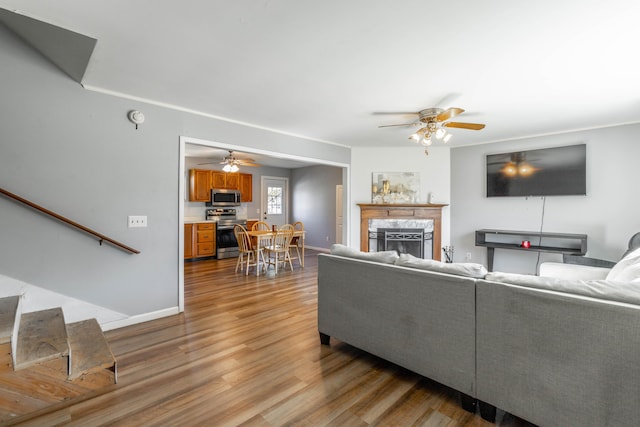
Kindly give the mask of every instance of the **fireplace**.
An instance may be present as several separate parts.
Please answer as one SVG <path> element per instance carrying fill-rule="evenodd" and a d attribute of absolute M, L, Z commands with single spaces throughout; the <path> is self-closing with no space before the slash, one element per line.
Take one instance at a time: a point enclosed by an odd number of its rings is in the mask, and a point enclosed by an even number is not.
<path fill-rule="evenodd" d="M 381 248 L 396 250 L 400 253 L 409 253 L 417 257 L 437 260 L 441 260 L 441 224 L 442 208 L 448 205 L 442 204 L 357 204 L 361 208 L 360 229 L 360 247 L 362 251 L 376 252 L 382 250 Z"/>
<path fill-rule="evenodd" d="M 428 259 L 433 259 L 433 220 L 389 220 L 373 219 L 369 221 L 369 251 L 374 252 L 394 250 L 400 254 L 405 253 L 421 258 Z"/>

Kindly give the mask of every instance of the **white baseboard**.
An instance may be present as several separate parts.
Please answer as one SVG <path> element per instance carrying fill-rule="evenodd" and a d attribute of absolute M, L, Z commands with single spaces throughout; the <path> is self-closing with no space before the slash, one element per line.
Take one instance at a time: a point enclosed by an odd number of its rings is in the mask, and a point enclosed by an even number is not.
<path fill-rule="evenodd" d="M 156 311 L 128 317 L 128 318 L 111 322 L 106 323 L 101 325 L 103 331 L 108 331 L 149 321 L 178 314 L 181 313 L 178 306 L 173 307 Z"/>

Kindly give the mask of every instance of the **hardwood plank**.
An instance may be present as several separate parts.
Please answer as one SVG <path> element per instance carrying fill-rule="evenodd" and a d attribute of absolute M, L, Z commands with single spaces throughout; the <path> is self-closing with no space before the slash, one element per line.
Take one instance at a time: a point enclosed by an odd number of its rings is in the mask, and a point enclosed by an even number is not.
<path fill-rule="evenodd" d="M 0 345 L 0 373 L 13 371 L 13 363 L 11 355 L 11 342 L 7 342 Z"/>
<path fill-rule="evenodd" d="M 118 362 L 119 381 L 104 392 L 89 399 L 71 401 L 66 409 L 61 407 L 65 402 L 54 404 L 51 417 L 60 417 L 62 425 L 81 426 L 205 426 L 314 426 L 318 425 L 351 426 L 389 425 L 458 426 L 492 426 L 476 414 L 469 414 L 460 408 L 458 392 L 341 342 L 332 339 L 330 346 L 320 345 L 317 329 L 317 251 L 306 250 L 305 269 L 281 272 L 275 278 L 234 273 L 235 259 L 197 261 L 185 263 L 185 310 L 182 314 L 104 333 Z M 499 411 L 497 426 L 531 426 L 526 422 Z M 40 413 L 29 421 L 33 425 L 49 425 L 46 413 Z"/>
<path fill-rule="evenodd" d="M 27 313 L 22 314 L 19 328 L 15 370 L 23 369 L 34 364 L 61 357 L 67 357 L 69 353 L 66 329 L 62 309 L 58 307 L 50 309 Z"/>

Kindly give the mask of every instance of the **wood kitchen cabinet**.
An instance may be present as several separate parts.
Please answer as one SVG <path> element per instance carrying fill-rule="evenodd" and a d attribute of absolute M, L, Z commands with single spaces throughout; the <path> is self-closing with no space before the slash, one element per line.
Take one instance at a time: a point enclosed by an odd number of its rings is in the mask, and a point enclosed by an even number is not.
<path fill-rule="evenodd" d="M 241 202 L 252 202 L 252 186 L 253 188 L 252 180 L 252 174 L 245 174 L 241 173 L 239 177 L 240 181 L 239 185 L 239 189 L 241 193 Z"/>
<path fill-rule="evenodd" d="M 193 224 L 184 224 L 184 258 L 187 259 L 193 258 L 193 250 L 194 246 L 193 233 Z"/>
<path fill-rule="evenodd" d="M 221 172 L 216 172 L 212 171 L 211 174 L 211 187 L 214 188 L 225 188 L 226 182 L 226 180 L 225 173 Z"/>
<path fill-rule="evenodd" d="M 215 223 L 204 223 L 184 224 L 184 258 L 189 259 L 203 257 L 208 257 L 215 256 L 216 252 L 216 235 Z"/>
<path fill-rule="evenodd" d="M 196 257 L 210 256 L 214 256 L 216 252 L 215 231 L 215 223 L 198 223 L 196 226 L 195 237 L 196 235 Z"/>
<path fill-rule="evenodd" d="M 206 202 L 210 200 L 210 191 L 212 187 L 211 176 L 211 170 L 203 170 L 191 169 L 189 176 L 189 201 Z"/>
<path fill-rule="evenodd" d="M 214 170 L 208 170 L 190 169 L 189 192 L 189 201 L 206 202 L 210 201 L 210 193 L 211 189 L 229 189 L 241 191 L 242 202 L 252 202 L 252 175 L 241 173 L 230 173 Z"/>
<path fill-rule="evenodd" d="M 221 189 L 226 189 L 239 190 L 239 173 L 228 173 L 224 172 L 212 171 L 212 188 Z"/>

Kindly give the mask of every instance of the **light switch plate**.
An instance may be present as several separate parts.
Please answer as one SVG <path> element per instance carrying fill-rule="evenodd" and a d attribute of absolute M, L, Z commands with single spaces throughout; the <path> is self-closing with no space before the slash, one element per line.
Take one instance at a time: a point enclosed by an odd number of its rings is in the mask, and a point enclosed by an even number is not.
<path fill-rule="evenodd" d="M 138 227 L 147 227 L 147 216 L 128 216 L 128 226 L 129 228 Z"/>

